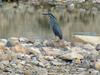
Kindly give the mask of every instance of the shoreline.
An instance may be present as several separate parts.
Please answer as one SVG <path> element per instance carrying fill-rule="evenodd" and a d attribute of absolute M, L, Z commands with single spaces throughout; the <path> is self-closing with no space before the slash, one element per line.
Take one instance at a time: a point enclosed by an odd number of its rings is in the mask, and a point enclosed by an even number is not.
<path fill-rule="evenodd" d="M 95 46 L 94 46 L 90 44 L 73 44 L 70 42 L 64 41 L 63 39 L 63 42 L 58 42 L 53 40 L 51 41 L 47 40 L 41 41 L 42 40 L 37 40 L 31 41 L 31 40 L 24 37 L 19 38 L 15 37 L 12 37 L 7 40 L 5 39 L 1 39 L 0 42 L 0 71 L 1 75 L 7 75 L 5 74 L 12 75 L 47 75 L 60 75 L 58 74 L 65 75 L 82 75 L 91 74 L 95 75 L 100 74 L 100 57 L 99 53 L 100 54 L 98 50 L 96 50 Z"/>

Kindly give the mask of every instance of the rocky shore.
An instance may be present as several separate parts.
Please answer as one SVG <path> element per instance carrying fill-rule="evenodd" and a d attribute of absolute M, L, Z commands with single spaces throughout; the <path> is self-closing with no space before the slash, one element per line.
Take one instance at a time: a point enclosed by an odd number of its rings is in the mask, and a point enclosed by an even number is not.
<path fill-rule="evenodd" d="M 82 43 L 69 42 L 64 40 L 59 41 L 51 40 L 33 39 L 32 40 L 24 37 L 13 37 L 6 39 L 0 39 L 0 75 L 100 75 L 100 44 L 96 44 L 99 43 L 100 43 L 100 37 L 90 39 L 90 40 L 85 37 L 85 41 L 84 41 L 84 37 L 79 37 L 76 36 L 78 39 L 83 38 L 83 39 L 79 41 L 83 42 L 85 43 L 84 44 Z M 13 28 L 13 29 L 17 27 L 19 25 L 25 25 L 21 27 L 23 27 L 26 25 L 24 24 L 29 25 L 30 23 L 34 24 L 33 20 L 38 21 L 38 19 L 41 25 L 40 15 L 39 18 L 40 19 L 34 18 L 35 19 L 29 18 L 35 13 L 33 12 L 37 13 L 37 14 L 40 13 L 40 11 L 42 12 L 42 10 L 42 6 L 39 6 L 39 4 L 35 5 L 33 4 L 35 3 L 34 1 L 32 5 L 31 2 L 29 4 L 21 3 L 19 3 L 19 7 L 16 3 L 8 4 L 4 3 L 4 5 L 2 4 L 0 4 L 1 8 L 0 10 L 1 14 L 1 20 L 2 26 L 6 26 L 9 24 L 8 28 L 1 30 L 6 30 L 7 35 L 9 33 L 11 33 L 5 29 L 9 29 L 10 31 L 10 25 L 18 25 Z M 86 0 L 88 1 L 82 0 L 75 0 L 79 2 L 75 2 L 72 0 L 68 0 L 65 7 L 67 8 L 67 11 L 76 13 L 79 12 L 80 16 L 79 16 L 83 21 L 87 21 L 87 17 L 88 19 L 90 15 L 93 14 L 93 18 L 96 14 L 99 14 L 100 8 L 100 4 L 99 0 Z M 35 8 L 37 9 L 38 5 L 40 9 L 41 8 L 38 12 L 35 12 Z M 75 17 L 75 22 L 76 20 L 79 17 Z M 25 17 L 25 13 L 26 15 L 30 14 L 30 15 Z M 39 23 L 37 21 L 36 25 Z M 45 5 L 43 6 L 45 7 L 47 6 Z M 18 32 L 22 32 L 24 31 L 20 31 Z M 23 16 L 22 18 L 20 17 Z M 3 28 L 5 27 L 0 27 Z"/>
<path fill-rule="evenodd" d="M 82 43 L 77 44 L 65 41 L 65 40 L 60 41 L 48 40 L 43 40 L 39 39 L 31 40 L 27 38 L 23 37 L 18 38 L 16 37 L 12 37 L 8 39 L 0 39 L 0 75 L 100 75 L 100 54 L 99 50 L 100 48 L 90 44 L 80 44 Z"/>

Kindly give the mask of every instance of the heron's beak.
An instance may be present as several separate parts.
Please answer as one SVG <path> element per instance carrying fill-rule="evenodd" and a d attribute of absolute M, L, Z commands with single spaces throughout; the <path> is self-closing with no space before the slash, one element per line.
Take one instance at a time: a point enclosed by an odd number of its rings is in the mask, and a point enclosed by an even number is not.
<path fill-rule="evenodd" d="M 47 13 L 41 13 L 44 15 L 50 15 Z"/>

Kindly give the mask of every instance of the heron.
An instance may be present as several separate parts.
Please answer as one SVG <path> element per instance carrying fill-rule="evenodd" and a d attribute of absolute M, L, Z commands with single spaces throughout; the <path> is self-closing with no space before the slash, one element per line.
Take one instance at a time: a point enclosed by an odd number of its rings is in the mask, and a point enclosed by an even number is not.
<path fill-rule="evenodd" d="M 63 38 L 62 32 L 60 26 L 57 21 L 56 17 L 50 12 L 46 12 L 48 13 L 43 13 L 43 15 L 48 15 L 49 17 L 49 24 L 52 29 L 55 36 L 57 36 L 61 41 Z"/>

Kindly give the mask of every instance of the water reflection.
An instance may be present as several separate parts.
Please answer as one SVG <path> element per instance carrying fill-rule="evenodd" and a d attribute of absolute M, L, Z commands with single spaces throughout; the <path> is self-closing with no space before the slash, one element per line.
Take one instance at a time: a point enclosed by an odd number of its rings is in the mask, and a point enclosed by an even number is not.
<path fill-rule="evenodd" d="M 0 9 L 0 38 L 4 38 L 3 37 L 7 38 L 13 36 L 18 36 L 16 37 L 23 36 L 30 38 L 30 37 L 35 38 L 43 38 L 48 39 L 53 38 L 51 39 L 55 38 L 55 37 L 52 32 L 52 31 L 49 26 L 48 23 L 48 17 L 42 15 L 42 11 L 43 12 L 46 10 L 44 9 L 39 9 L 35 10 L 33 7 L 21 6 L 23 7 L 15 8 L 17 9 L 10 7 L 4 7 Z M 99 26 L 100 22 L 100 16 L 99 14 L 95 14 L 95 15 L 90 12 L 84 12 L 80 13 L 79 11 L 73 13 L 69 13 L 68 14 L 67 9 L 53 9 L 52 12 L 57 18 L 57 20 L 61 26 L 63 32 L 64 38 L 65 39 L 69 40 L 70 39 L 72 34 L 75 32 L 95 32 L 99 34 L 100 34 L 100 30 Z"/>

